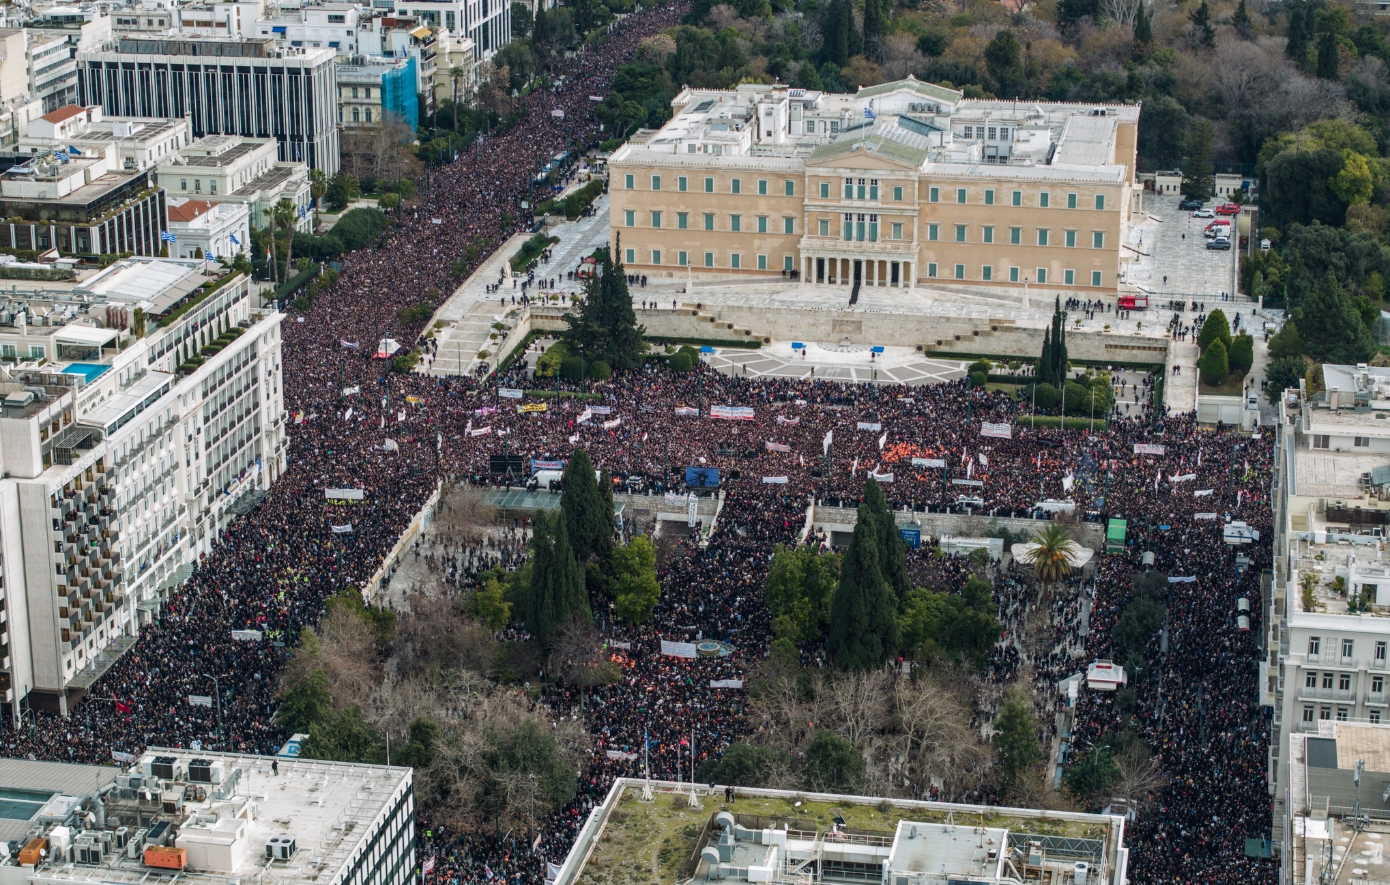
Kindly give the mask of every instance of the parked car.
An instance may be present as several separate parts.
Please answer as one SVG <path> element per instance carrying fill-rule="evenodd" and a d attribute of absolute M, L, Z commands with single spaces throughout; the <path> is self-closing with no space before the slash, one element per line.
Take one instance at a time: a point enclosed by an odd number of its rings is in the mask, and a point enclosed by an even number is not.
<path fill-rule="evenodd" d="M 1218 219 L 1208 224 L 1204 229 L 1205 236 L 1209 239 L 1215 237 L 1229 237 L 1231 225 L 1229 219 Z"/>
<path fill-rule="evenodd" d="M 1241 205 L 1233 202 L 1227 202 L 1216 208 L 1216 214 L 1234 216 L 1241 212 Z"/>
<path fill-rule="evenodd" d="M 1202 209 L 1204 205 L 1204 201 L 1194 198 L 1187 198 L 1179 202 L 1179 209 L 1183 211 L 1196 210 Z"/>
<path fill-rule="evenodd" d="M 1232 248 L 1232 243 L 1227 237 L 1218 237 L 1208 242 L 1206 248 L 1210 250 L 1216 250 L 1227 251 Z"/>
<path fill-rule="evenodd" d="M 1194 217 L 1201 218 L 1211 218 L 1215 217 L 1215 211 L 1209 208 L 1201 208 L 1194 212 Z"/>

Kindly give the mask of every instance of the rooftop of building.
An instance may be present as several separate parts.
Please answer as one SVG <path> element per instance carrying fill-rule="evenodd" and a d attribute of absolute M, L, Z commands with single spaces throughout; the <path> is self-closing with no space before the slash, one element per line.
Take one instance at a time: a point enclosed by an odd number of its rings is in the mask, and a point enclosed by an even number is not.
<path fill-rule="evenodd" d="M 171 165 L 204 168 L 216 168 L 234 165 L 238 160 L 251 154 L 262 148 L 267 141 L 244 139 L 238 136 L 207 136 L 200 140 L 199 148 L 207 148 L 191 155 L 183 154 L 171 161 Z M 215 145 L 201 145 L 211 140 L 216 140 Z"/>
<path fill-rule="evenodd" d="M 266 58 L 307 57 L 319 62 L 331 61 L 334 55 L 332 49 L 284 46 L 269 38 L 237 37 L 179 32 L 175 33 L 142 35 L 125 34 L 105 44 L 100 51 L 137 55 L 156 55 L 186 57 Z"/>
<path fill-rule="evenodd" d="M 54 772 L 54 791 L 64 801 L 50 800 L 52 814 L 26 820 L 15 838 L 47 837 L 49 854 L 26 876 L 30 882 L 123 885 L 149 882 L 152 874 L 177 873 L 178 880 L 195 883 L 230 883 L 269 876 L 280 882 L 337 882 L 352 855 L 372 834 L 371 825 L 411 788 L 411 769 L 150 747 L 128 770 L 89 766 L 65 766 L 74 772 Z M 188 864 L 181 872 L 146 866 L 141 850 L 127 847 L 141 842 L 185 849 Z M 0 867 L 19 865 L 18 846 L 0 858 Z M 109 841 L 106 850 L 84 855 L 77 849 Z M 27 783 L 44 784 L 42 771 L 27 775 Z M 266 854 L 269 845 L 286 846 L 272 859 Z M 89 799 L 102 788 L 101 803 Z M 70 859 L 62 849 L 65 844 L 74 849 Z"/>
<path fill-rule="evenodd" d="M 1324 720 L 1317 723 L 1316 733 L 1291 733 L 1289 753 L 1290 844 L 1285 847 L 1285 867 L 1301 870 L 1309 881 L 1345 885 L 1390 878 L 1386 848 L 1390 843 L 1390 725 Z M 1351 819 L 1359 801 L 1363 821 L 1358 827 Z M 1359 761 L 1363 770 L 1355 772 Z"/>
<path fill-rule="evenodd" d="M 642 780 L 620 779 L 585 827 L 603 833 L 602 840 L 579 838 L 557 877 L 556 885 L 648 885 L 653 881 L 672 883 L 801 881 L 797 870 L 813 857 L 820 860 L 819 878 L 826 883 L 863 883 L 863 868 L 888 866 L 891 885 L 944 885 L 948 881 L 996 882 L 1045 875 L 1071 883 L 1078 864 L 1085 864 L 1084 881 L 1093 884 L 1112 880 L 1123 839 L 1125 819 L 1114 816 L 738 788 L 733 802 L 725 802 L 723 791 L 699 788 L 698 808 L 690 805 L 690 785 L 654 784 L 654 801 L 642 801 Z"/>
<path fill-rule="evenodd" d="M 672 102 L 674 117 L 659 130 L 641 130 L 613 156 L 612 163 L 656 161 L 661 155 L 672 155 L 668 162 L 737 165 L 741 161 L 822 162 L 858 152 L 878 154 L 898 163 L 954 175 L 1046 180 L 1083 180 L 1119 184 L 1125 182 L 1127 158 L 1117 156 L 1120 123 L 1136 123 L 1139 107 L 1128 105 L 1004 101 L 965 99 L 959 91 L 909 78 L 848 94 L 789 88 L 781 84 L 743 84 L 732 90 L 684 89 Z"/>
<path fill-rule="evenodd" d="M 167 209 L 169 222 L 189 223 L 195 221 L 212 210 L 215 204 L 204 200 L 189 199 L 181 203 L 169 203 Z"/>
<path fill-rule="evenodd" d="M 307 179 L 307 173 L 303 167 L 297 164 L 283 163 L 272 166 L 259 176 L 236 190 L 230 196 L 238 198 L 253 198 L 263 191 L 273 190 L 297 178 L 302 179 Z"/>

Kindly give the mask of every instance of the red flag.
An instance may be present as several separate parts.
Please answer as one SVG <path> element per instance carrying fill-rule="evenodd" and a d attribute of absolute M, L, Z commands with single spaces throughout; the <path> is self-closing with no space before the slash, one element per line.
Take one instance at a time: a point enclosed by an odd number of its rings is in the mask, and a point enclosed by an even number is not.
<path fill-rule="evenodd" d="M 116 709 L 119 713 L 126 714 L 133 712 L 133 708 L 131 705 L 123 703 L 117 699 L 113 694 L 113 699 Z"/>

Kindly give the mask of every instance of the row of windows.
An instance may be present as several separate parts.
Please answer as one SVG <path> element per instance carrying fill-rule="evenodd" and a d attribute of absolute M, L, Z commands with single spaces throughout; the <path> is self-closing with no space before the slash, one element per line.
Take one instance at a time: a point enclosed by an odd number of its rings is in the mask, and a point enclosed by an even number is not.
<path fill-rule="evenodd" d="M 1354 658 L 1354 639 L 1343 638 L 1340 642 L 1340 657 L 1345 660 Z M 1383 665 L 1387 659 L 1387 641 L 1376 641 L 1374 647 L 1374 660 Z M 1311 658 L 1321 655 L 1322 641 L 1321 637 L 1309 637 L 1307 654 Z M 1329 653 L 1337 648 L 1336 639 L 1328 639 Z"/>
<path fill-rule="evenodd" d="M 1011 283 L 1028 283 L 1047 284 L 1049 275 L 1047 268 L 1037 267 L 1032 278 L 1025 277 L 1020 267 L 1009 267 L 1007 280 Z M 950 278 L 956 280 L 968 280 L 966 264 L 955 264 Z M 1065 269 L 1062 273 L 1062 284 L 1068 286 L 1078 285 L 1075 270 Z M 994 280 L 993 274 L 994 268 L 990 265 L 983 265 L 980 270 L 979 280 L 988 282 Z M 927 263 L 927 274 L 928 278 L 941 278 L 941 270 L 937 263 Z M 1090 277 L 1090 287 L 1101 287 L 1103 283 L 1103 273 L 1099 271 L 1092 271 Z"/>
<path fill-rule="evenodd" d="M 1348 672 L 1337 673 L 1331 672 L 1323 672 L 1321 679 L 1321 689 L 1333 689 L 1335 679 L 1337 690 L 1345 692 L 1351 691 L 1352 674 Z M 1371 686 L 1370 691 L 1375 694 L 1383 694 L 1385 687 L 1385 677 L 1381 675 L 1373 675 L 1371 679 Z M 1319 688 L 1319 674 L 1315 671 L 1310 671 L 1305 674 L 1305 688 L 1314 689 Z"/>
<path fill-rule="evenodd" d="M 756 233 L 772 233 L 776 223 L 767 216 L 755 216 Z M 729 232 L 751 232 L 742 228 L 743 215 L 734 214 L 729 217 Z M 781 234 L 795 234 L 795 217 L 782 217 L 781 222 Z M 676 212 L 676 230 L 689 230 L 689 212 Z M 649 216 L 651 228 L 663 228 L 663 211 L 650 211 Z M 703 213 L 703 230 L 712 231 L 716 230 L 714 213 Z M 625 210 L 624 223 L 626 227 L 636 227 L 636 210 Z"/>
<path fill-rule="evenodd" d="M 880 183 L 878 179 L 844 178 L 843 199 L 876 201 L 880 199 Z M 1065 194 L 1066 209 L 1077 209 L 1080 203 L 1080 194 L 1073 192 Z M 765 196 L 770 193 L 769 180 L 756 179 L 756 195 Z M 1038 208 L 1051 208 L 1051 192 L 1043 191 L 1038 194 Z M 831 183 L 819 181 L 819 198 L 831 200 Z M 996 189 L 984 189 L 983 204 L 989 206 L 996 205 Z M 968 188 L 956 188 L 956 204 L 970 203 Z M 686 192 L 690 189 L 688 176 L 676 176 L 676 188 L 678 192 Z M 1010 196 L 1010 206 L 1023 207 L 1023 191 L 1013 190 Z M 893 202 L 901 202 L 904 198 L 904 186 L 894 184 L 891 188 Z M 715 177 L 706 175 L 703 179 L 703 192 L 715 193 Z M 929 202 L 941 203 L 941 187 L 931 186 L 928 193 Z M 795 196 L 795 180 L 783 180 L 783 196 Z M 1093 197 L 1094 209 L 1104 211 L 1106 203 L 1105 194 L 1096 193 Z M 729 182 L 731 194 L 742 194 L 742 178 L 732 178 Z M 650 176 L 651 190 L 662 191 L 662 176 L 654 174 Z M 624 176 L 625 190 L 635 190 L 635 174 L 629 173 Z"/>
<path fill-rule="evenodd" d="M 732 269 L 756 269 L 762 271 L 771 269 L 769 256 L 762 254 L 753 256 L 754 264 L 751 268 L 744 264 L 744 256 L 740 253 L 730 253 L 728 257 L 729 262 L 727 266 Z M 684 267 L 691 266 L 690 253 L 686 251 L 677 251 L 675 266 Z M 716 267 L 716 252 L 703 252 L 703 267 L 710 268 Z M 663 250 L 653 249 L 650 253 L 650 265 L 663 265 Z M 782 270 L 795 270 L 795 258 L 791 255 L 784 255 L 782 259 Z M 635 248 L 626 248 L 624 258 L 625 264 L 635 264 L 637 255 Z"/>
<path fill-rule="evenodd" d="M 1038 228 L 1035 234 L 1035 242 L 1037 246 L 1048 246 L 1053 244 L 1050 235 L 1052 230 L 1045 228 Z M 969 243 L 968 225 L 956 224 L 954 228 L 954 242 Z M 996 242 L 994 226 L 987 225 L 981 227 L 981 244 L 992 244 Z M 1078 230 L 1063 230 L 1063 245 L 1068 248 L 1076 248 L 1078 239 Z M 1091 231 L 1091 246 L 1095 249 L 1103 249 L 1105 245 L 1105 231 Z M 1008 244 L 1013 245 L 1022 245 L 1023 227 L 1010 227 Z M 927 241 L 939 241 L 941 224 L 927 224 Z"/>
<path fill-rule="evenodd" d="M 1051 208 L 1051 191 L 1041 191 L 1038 195 L 1038 208 Z M 1066 194 L 1066 209 L 1077 209 L 1080 201 L 1078 193 L 1072 192 Z M 969 204 L 968 188 L 956 188 L 955 200 L 957 204 Z M 983 205 L 996 205 L 996 190 L 986 188 L 983 192 Z M 1013 190 L 1010 196 L 1010 205 L 1017 207 L 1023 206 L 1023 191 Z M 929 188 L 928 197 L 930 203 L 941 203 L 941 188 L 933 186 Z M 1105 194 L 1094 194 L 1094 208 L 1101 211 L 1105 210 Z"/>
<path fill-rule="evenodd" d="M 1329 449 L 1331 436 L 1327 434 L 1315 434 L 1311 436 L 1311 447 L 1317 449 Z M 1353 436 L 1353 447 L 1370 447 L 1370 438 L 1361 436 Z"/>
<path fill-rule="evenodd" d="M 1302 715 L 1302 723 L 1309 724 L 1314 723 L 1314 705 L 1304 705 Z M 1333 719 L 1332 708 L 1323 705 L 1319 712 L 1317 718 L 1322 721 L 1329 721 Z M 1349 709 L 1345 707 L 1338 707 L 1336 711 L 1336 721 L 1345 722 L 1349 719 Z M 1373 724 L 1381 723 L 1381 711 L 1373 709 L 1368 711 L 1368 721 Z"/>
<path fill-rule="evenodd" d="M 756 193 L 764 197 L 770 193 L 768 179 L 756 179 Z M 795 180 L 783 180 L 783 195 L 788 196 L 795 196 Z M 730 181 L 730 194 L 742 194 L 742 179 L 733 177 Z M 715 193 L 715 177 L 704 177 L 703 182 L 703 190 L 707 193 Z M 689 181 L 687 176 L 678 176 L 676 180 L 678 192 L 687 192 L 689 188 Z M 656 191 L 662 190 L 662 175 L 651 175 L 651 190 Z M 624 185 L 626 190 L 635 190 L 635 174 L 625 174 Z"/>

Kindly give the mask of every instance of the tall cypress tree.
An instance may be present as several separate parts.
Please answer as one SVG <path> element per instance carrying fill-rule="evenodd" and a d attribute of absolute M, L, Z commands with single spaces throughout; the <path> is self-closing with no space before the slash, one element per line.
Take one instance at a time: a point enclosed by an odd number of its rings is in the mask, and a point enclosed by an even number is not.
<path fill-rule="evenodd" d="M 555 607 L 559 614 L 558 624 L 577 612 L 587 618 L 592 618 L 586 589 L 584 568 L 571 545 L 565 519 L 556 519 L 553 564 L 551 571 L 551 592 L 556 602 Z"/>
<path fill-rule="evenodd" d="M 882 43 L 887 27 L 887 6 L 888 0 L 865 0 L 863 19 L 863 25 L 865 53 L 873 58 L 882 58 Z"/>
<path fill-rule="evenodd" d="M 1308 23 L 1311 11 L 1306 8 L 1306 4 L 1300 0 L 1287 3 L 1288 15 L 1286 54 L 1298 64 L 1302 64 L 1306 59 L 1310 38 Z"/>
<path fill-rule="evenodd" d="M 894 654 L 898 645 L 897 608 L 893 592 L 884 579 L 880 565 L 882 555 L 878 543 L 879 530 L 878 519 L 866 505 L 861 505 L 850 545 L 842 561 L 840 582 L 831 605 L 831 622 L 826 649 L 833 663 L 840 668 L 864 670 L 880 666 Z"/>
<path fill-rule="evenodd" d="M 564 318 L 570 328 L 565 334 L 566 341 L 581 350 L 588 361 L 604 360 L 612 368 L 634 368 L 641 364 L 642 337 L 646 329 L 637 325 L 623 264 L 606 257 L 600 264 L 600 274 L 589 279 L 585 286 L 585 297 L 579 305 L 578 315 L 566 314 Z M 611 252 L 618 254 L 621 250 L 620 240 Z"/>
<path fill-rule="evenodd" d="M 1054 320 L 1054 341 L 1053 356 L 1055 365 L 1054 374 L 1058 381 L 1059 388 L 1067 381 L 1068 351 L 1066 341 L 1065 315 L 1060 306 L 1060 298 L 1058 297 L 1056 302 Z"/>
<path fill-rule="evenodd" d="M 1140 2 L 1133 28 L 1134 39 L 1138 44 L 1146 46 L 1152 42 L 1153 38 L 1151 23 L 1146 2 Z"/>
<path fill-rule="evenodd" d="M 575 449 L 564 472 L 561 510 L 568 534 L 567 543 L 572 545 L 575 556 L 583 564 L 593 555 L 606 562 L 611 553 L 613 524 L 611 505 L 606 505 L 591 460 L 584 449 Z"/>
<path fill-rule="evenodd" d="M 523 620 L 529 633 L 539 641 L 544 642 L 558 621 L 558 613 L 555 607 L 555 602 L 548 589 L 552 581 L 551 573 L 554 567 L 554 534 L 557 518 L 542 511 L 537 514 L 533 522 L 532 549 L 530 583 L 527 589 L 525 612 Z"/>
<path fill-rule="evenodd" d="M 1055 380 L 1052 375 L 1053 359 L 1052 354 L 1053 346 L 1051 338 L 1051 326 L 1044 329 L 1044 340 L 1035 375 L 1037 384 L 1045 383 L 1055 385 Z"/>
<path fill-rule="evenodd" d="M 1317 55 L 1316 74 L 1319 78 L 1334 81 L 1339 79 L 1339 48 L 1336 34 L 1332 30 L 1327 30 L 1321 35 L 1318 46 Z"/>
<path fill-rule="evenodd" d="M 853 18 L 849 0 L 833 0 L 826 6 L 822 21 L 822 59 L 841 67 L 847 63 L 850 52 L 850 33 L 853 29 Z"/>
<path fill-rule="evenodd" d="M 880 570 L 885 582 L 896 596 L 900 604 L 911 588 L 906 561 L 906 547 L 898 531 L 895 518 L 887 503 L 880 484 L 871 477 L 866 481 L 863 504 L 874 514 L 877 530 L 877 538 L 880 554 Z"/>

